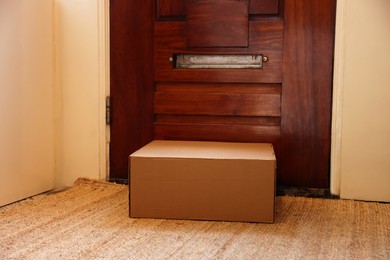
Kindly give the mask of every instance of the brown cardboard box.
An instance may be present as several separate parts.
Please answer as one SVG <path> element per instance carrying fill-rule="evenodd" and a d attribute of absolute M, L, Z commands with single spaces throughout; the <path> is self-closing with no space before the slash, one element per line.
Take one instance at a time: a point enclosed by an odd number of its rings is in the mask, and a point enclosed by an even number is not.
<path fill-rule="evenodd" d="M 268 144 L 182 141 L 154 141 L 130 155 L 130 217 L 161 218 L 236 221 L 259 222 L 273 223 L 274 217 L 275 179 L 276 161 L 272 145 Z"/>

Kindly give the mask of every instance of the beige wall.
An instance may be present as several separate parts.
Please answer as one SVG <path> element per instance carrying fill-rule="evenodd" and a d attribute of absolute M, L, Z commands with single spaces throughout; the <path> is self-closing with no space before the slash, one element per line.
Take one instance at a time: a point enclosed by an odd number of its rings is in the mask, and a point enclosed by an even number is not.
<path fill-rule="evenodd" d="M 101 12 L 107 1 L 99 0 L 55 0 L 56 28 L 56 56 L 57 82 L 56 86 L 57 92 L 57 110 L 60 117 L 57 126 L 57 166 L 56 183 L 58 187 L 72 185 L 78 177 L 84 177 L 103 180 L 106 176 L 106 164 L 104 140 L 105 136 L 104 113 L 104 98 L 106 90 L 105 73 L 105 57 L 103 52 L 105 51 L 104 24 L 100 26 L 100 21 L 105 19 Z"/>
<path fill-rule="evenodd" d="M 107 149 L 104 105 L 108 84 L 108 46 L 106 13 L 108 9 L 108 0 L 0 0 L 0 166 L 0 205 L 48 190 L 72 185 L 77 178 L 82 177 L 105 180 L 107 171 Z"/>
<path fill-rule="evenodd" d="M 337 130 L 340 137 L 336 153 L 339 158 L 333 158 L 338 165 L 332 174 L 333 182 L 340 182 L 333 187 L 338 190 L 342 198 L 367 200 L 390 201 L 390 118 L 388 114 L 390 110 L 390 0 L 340 0 L 343 5 L 339 13 L 339 28 L 337 45 L 338 57 L 342 61 L 336 69 L 335 93 L 340 95 L 334 98 L 339 106 L 336 110 L 334 116 L 339 126 Z"/>
<path fill-rule="evenodd" d="M 52 96 L 53 70 L 53 41 L 52 18 L 52 0 L 0 0 L 0 7 L 0 206 L 41 192 L 49 190 L 53 187 L 54 169 L 54 149 Z"/>

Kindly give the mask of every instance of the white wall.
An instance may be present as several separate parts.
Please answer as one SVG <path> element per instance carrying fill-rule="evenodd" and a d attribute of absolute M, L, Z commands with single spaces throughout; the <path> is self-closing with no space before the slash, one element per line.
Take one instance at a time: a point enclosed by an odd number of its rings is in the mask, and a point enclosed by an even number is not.
<path fill-rule="evenodd" d="M 339 0 L 342 4 L 339 15 L 340 29 L 337 36 L 339 40 L 336 46 L 338 53 L 338 58 L 344 61 L 336 66 L 336 92 L 340 97 L 334 99 L 340 106 L 336 108 L 334 116 L 339 122 L 338 132 L 340 140 L 337 153 L 339 158 L 334 158 L 337 165 L 332 176 L 338 184 L 334 186 L 342 198 L 381 201 L 390 201 L 390 61 L 390 0 Z"/>
<path fill-rule="evenodd" d="M 49 190 L 53 187 L 54 166 L 53 108 L 53 94 L 52 90 L 53 80 L 53 44 L 52 15 L 52 0 L 0 0 L 0 7 L 0 206 L 41 192 Z"/>
<path fill-rule="evenodd" d="M 100 24 L 104 17 L 101 13 L 108 1 L 100 0 L 55 0 L 56 26 L 56 54 L 57 82 L 56 86 L 57 94 L 57 110 L 59 117 L 56 130 L 58 142 L 56 183 L 58 187 L 72 185 L 78 177 L 84 177 L 103 180 L 106 176 L 106 152 L 104 142 L 105 135 L 104 112 L 104 106 L 106 86 L 106 72 L 105 62 L 109 60 L 105 56 L 105 24 Z"/>

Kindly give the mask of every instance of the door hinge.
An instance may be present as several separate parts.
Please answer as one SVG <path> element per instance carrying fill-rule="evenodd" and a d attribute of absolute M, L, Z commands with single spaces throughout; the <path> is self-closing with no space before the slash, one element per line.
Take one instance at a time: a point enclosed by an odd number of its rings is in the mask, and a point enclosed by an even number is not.
<path fill-rule="evenodd" d="M 109 125 L 111 124 L 111 107 L 112 109 L 111 105 L 112 101 L 111 103 L 111 98 L 112 97 L 108 96 L 106 98 L 106 124 Z"/>

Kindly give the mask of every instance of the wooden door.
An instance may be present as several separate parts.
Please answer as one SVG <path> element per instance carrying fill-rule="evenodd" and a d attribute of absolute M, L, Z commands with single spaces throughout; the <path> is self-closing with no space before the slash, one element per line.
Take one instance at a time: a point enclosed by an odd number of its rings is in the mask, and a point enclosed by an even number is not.
<path fill-rule="evenodd" d="M 153 1 L 135 0 L 111 0 L 111 89 L 113 117 L 111 131 L 110 179 L 127 179 L 127 163 L 129 154 L 154 139 L 234 141 L 232 142 L 270 142 L 274 144 L 278 161 L 278 185 L 327 188 L 329 184 L 330 125 L 331 91 L 335 6 L 335 0 L 157 0 Z M 228 64 L 208 64 L 214 57 L 229 60 Z M 254 60 L 254 67 L 242 66 L 241 60 Z M 201 60 L 200 64 L 188 63 Z"/>

